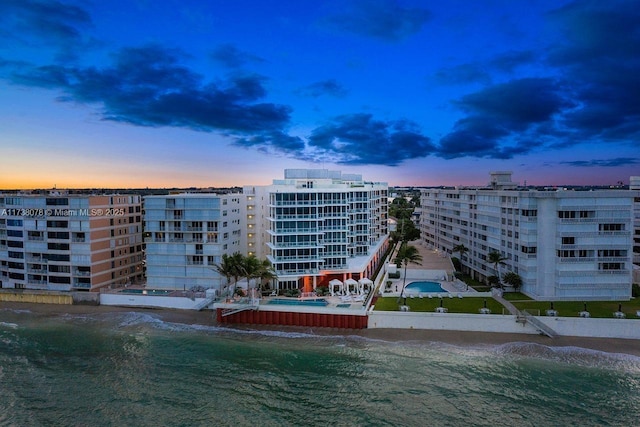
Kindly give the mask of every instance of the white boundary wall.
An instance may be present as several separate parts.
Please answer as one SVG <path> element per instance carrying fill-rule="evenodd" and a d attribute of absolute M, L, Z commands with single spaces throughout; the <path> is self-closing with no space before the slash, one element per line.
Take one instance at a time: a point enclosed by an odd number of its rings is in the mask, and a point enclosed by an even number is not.
<path fill-rule="evenodd" d="M 449 330 L 505 333 L 537 334 L 539 333 L 533 326 L 516 322 L 516 316 L 510 315 L 491 315 L 447 313 L 413 313 L 409 312 L 403 313 L 379 311 L 371 311 L 369 315 L 368 328 L 373 329 L 379 328 L 404 329 Z"/>
<path fill-rule="evenodd" d="M 103 292 L 100 296 L 100 305 L 126 306 L 137 307 L 152 307 L 174 309 L 196 309 L 197 304 L 205 300 L 205 298 L 198 298 L 192 299 L 184 297 L 155 296 L 151 295 L 112 294 Z"/>
<path fill-rule="evenodd" d="M 528 322 L 524 324 L 516 322 L 516 316 L 510 315 L 486 315 L 447 313 L 425 313 L 370 311 L 369 316 L 368 328 L 413 329 L 467 331 L 501 333 L 539 334 L 538 330 Z M 640 319 L 602 319 L 535 316 L 536 318 L 552 329 L 558 336 L 571 336 L 605 338 L 640 339 Z"/>
<path fill-rule="evenodd" d="M 588 337 L 615 338 L 636 339 L 640 339 L 640 319 L 622 319 L 584 318 L 556 317 L 536 316 L 536 318 L 554 330 L 558 335 Z"/>

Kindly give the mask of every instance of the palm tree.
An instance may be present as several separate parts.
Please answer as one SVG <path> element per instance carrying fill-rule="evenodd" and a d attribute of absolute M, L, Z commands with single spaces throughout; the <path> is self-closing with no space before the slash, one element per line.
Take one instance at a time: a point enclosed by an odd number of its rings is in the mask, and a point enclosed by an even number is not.
<path fill-rule="evenodd" d="M 276 279 L 277 275 L 272 265 L 267 258 L 262 260 L 259 272 L 259 278 L 261 282 L 259 287 L 262 288 L 262 284 L 265 280 L 269 280 Z"/>
<path fill-rule="evenodd" d="M 521 286 L 523 281 L 521 276 L 518 274 L 514 272 L 506 272 L 503 278 L 504 283 L 505 283 L 513 287 L 515 291 L 519 291 L 518 290 Z"/>
<path fill-rule="evenodd" d="M 247 279 L 248 285 L 248 289 L 251 284 L 251 280 L 259 277 L 259 273 L 261 266 L 261 261 L 257 259 L 253 254 L 247 257 L 243 257 L 242 262 L 242 268 L 243 272 Z"/>
<path fill-rule="evenodd" d="M 454 246 L 452 250 L 453 253 L 459 252 L 460 259 L 463 255 L 465 253 L 469 251 L 469 247 L 468 249 L 464 244 L 459 244 L 455 246 Z"/>
<path fill-rule="evenodd" d="M 491 264 L 493 264 L 495 270 L 497 274 L 498 280 L 501 281 L 500 273 L 499 269 L 499 265 L 505 265 L 504 261 L 508 259 L 509 258 L 502 256 L 501 252 L 495 251 L 493 251 L 488 254 L 487 259 Z"/>
<path fill-rule="evenodd" d="M 402 290 L 399 298 L 398 303 L 403 298 L 406 281 L 406 272 L 408 264 L 411 263 L 421 265 L 422 257 L 419 252 L 417 248 L 413 246 L 409 246 L 405 241 L 399 249 L 396 258 L 397 262 L 404 265 L 404 274 Z"/>
<path fill-rule="evenodd" d="M 223 254 L 220 263 L 214 264 L 213 268 L 217 273 L 226 278 L 227 284 L 228 285 L 230 284 L 231 280 L 234 275 L 234 268 L 231 257 L 227 254 Z M 220 295 L 222 295 L 222 283 L 220 286 Z"/>
<path fill-rule="evenodd" d="M 254 287 L 261 288 L 262 281 L 266 279 L 272 279 L 277 277 L 270 262 L 267 259 L 261 260 L 252 255 L 251 255 L 243 258 L 243 271 L 249 283 L 250 283 L 252 279 L 260 279 L 260 283 Z"/>
<path fill-rule="evenodd" d="M 238 281 L 240 277 L 244 276 L 243 256 L 238 251 L 232 255 L 224 254 L 222 256 L 221 262 L 218 264 L 214 264 L 214 270 L 227 279 L 227 284 L 230 284 L 233 277 L 234 287 Z M 233 289 L 232 296 L 235 291 L 235 289 Z"/>

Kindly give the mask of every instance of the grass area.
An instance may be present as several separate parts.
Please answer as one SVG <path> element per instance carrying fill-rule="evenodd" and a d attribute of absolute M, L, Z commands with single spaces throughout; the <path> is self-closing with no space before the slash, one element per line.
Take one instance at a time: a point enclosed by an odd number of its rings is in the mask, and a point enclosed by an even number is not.
<path fill-rule="evenodd" d="M 592 318 L 613 318 L 613 313 L 617 311 L 621 303 L 623 313 L 630 319 L 639 319 L 636 313 L 640 308 L 640 299 L 635 298 L 629 301 L 590 301 L 586 302 L 587 310 Z M 558 315 L 562 317 L 579 317 L 579 312 L 583 311 L 585 302 L 580 301 L 554 301 L 553 306 L 554 310 L 558 311 Z M 540 315 L 545 315 L 546 310 L 550 309 L 550 301 L 518 300 L 519 301 L 511 300 L 512 304 L 520 310 L 528 310 L 529 313 L 536 314 L 539 309 Z"/>
<path fill-rule="evenodd" d="M 442 298 L 442 306 L 447 308 L 449 313 L 457 313 L 478 314 L 480 309 L 484 307 L 484 301 L 486 300 L 487 306 L 493 314 L 503 314 L 503 306 L 492 298 L 475 297 L 453 298 Z M 440 298 L 430 298 L 426 297 L 421 298 L 417 297 L 411 298 L 406 298 L 406 303 L 410 308 L 410 312 L 435 312 L 436 308 L 440 306 Z M 379 297 L 376 302 L 375 306 L 375 310 L 380 311 L 399 311 L 398 297 Z"/>
<path fill-rule="evenodd" d="M 520 292 L 504 292 L 503 294 L 503 298 L 508 301 L 532 301 L 532 298 Z"/>

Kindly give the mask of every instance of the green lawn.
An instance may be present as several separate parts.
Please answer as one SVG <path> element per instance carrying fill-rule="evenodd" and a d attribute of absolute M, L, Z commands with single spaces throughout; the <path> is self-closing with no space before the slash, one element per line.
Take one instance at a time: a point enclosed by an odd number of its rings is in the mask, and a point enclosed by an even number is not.
<path fill-rule="evenodd" d="M 633 299 L 629 301 L 620 302 L 614 301 L 590 301 L 586 302 L 587 308 L 591 317 L 598 318 L 613 318 L 613 313 L 617 311 L 620 303 L 622 306 L 622 312 L 630 319 L 639 319 L 636 313 L 640 308 L 640 299 Z M 559 316 L 566 317 L 579 317 L 579 312 L 583 311 L 585 302 L 580 301 L 554 301 L 553 305 Z M 512 304 L 522 311 L 526 309 L 529 313 L 536 314 L 538 309 L 541 315 L 545 315 L 546 310 L 550 309 L 550 302 L 546 301 L 522 300 L 511 300 Z"/>
<path fill-rule="evenodd" d="M 478 314 L 480 309 L 484 307 L 484 301 L 486 300 L 487 306 L 491 311 L 492 314 L 503 314 L 503 306 L 492 298 L 477 297 L 451 298 L 442 298 L 442 306 L 447 308 L 449 313 L 465 313 Z M 406 298 L 406 302 L 412 312 L 435 312 L 436 308 L 440 306 L 440 298 L 430 298 L 424 297 Z M 398 297 L 379 297 L 376 302 L 375 306 L 375 310 L 382 311 L 399 311 Z"/>
<path fill-rule="evenodd" d="M 477 314 L 484 305 L 485 299 L 492 314 L 503 314 L 503 305 L 491 298 L 477 297 L 452 298 L 444 297 L 442 301 L 442 306 L 447 308 L 449 313 L 466 313 Z M 635 313 L 640 310 L 640 297 L 629 301 L 618 302 L 614 301 L 590 301 L 586 302 L 591 318 L 613 318 L 613 313 L 617 311 L 621 303 L 623 313 L 630 319 L 640 319 Z M 539 314 L 543 316 L 550 307 L 550 301 L 536 301 L 520 293 L 505 293 L 504 298 L 508 300 L 521 311 L 526 310 L 530 313 L 535 315 Z M 411 312 L 435 312 L 440 305 L 440 298 L 406 298 L 406 300 Z M 553 305 L 559 316 L 566 317 L 579 317 L 579 313 L 584 309 L 584 301 L 554 301 Z M 384 311 L 399 311 L 398 297 L 378 297 L 375 306 L 375 310 Z M 508 313 L 505 308 L 504 313 Z"/>

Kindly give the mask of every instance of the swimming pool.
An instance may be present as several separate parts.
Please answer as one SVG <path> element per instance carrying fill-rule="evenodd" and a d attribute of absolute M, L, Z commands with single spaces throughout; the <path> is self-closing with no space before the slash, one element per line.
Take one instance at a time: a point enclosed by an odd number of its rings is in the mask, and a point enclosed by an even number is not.
<path fill-rule="evenodd" d="M 441 292 L 445 292 L 443 288 L 441 287 L 439 283 L 431 281 L 417 281 L 409 283 L 405 288 L 405 291 L 413 292 L 434 293 Z"/>
<path fill-rule="evenodd" d="M 285 305 L 308 306 L 327 306 L 329 303 L 325 299 L 319 298 L 317 299 L 307 299 L 303 300 L 291 299 L 273 299 L 268 301 L 267 304 L 280 305 Z"/>

